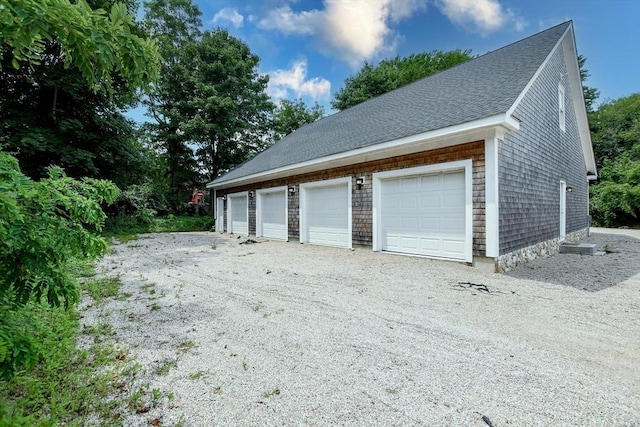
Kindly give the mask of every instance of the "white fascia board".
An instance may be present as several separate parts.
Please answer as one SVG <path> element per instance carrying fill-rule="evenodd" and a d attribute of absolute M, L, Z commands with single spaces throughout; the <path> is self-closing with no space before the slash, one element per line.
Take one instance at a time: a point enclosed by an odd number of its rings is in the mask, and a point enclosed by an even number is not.
<path fill-rule="evenodd" d="M 529 91 L 532 86 L 547 65 L 550 60 L 558 48 L 562 43 L 567 33 L 570 32 L 572 28 L 572 23 L 560 38 L 556 44 L 536 71 L 533 76 L 520 94 L 516 99 L 512 105 L 507 112 L 507 117 L 512 117 L 515 110 L 519 105 L 522 100 L 526 95 Z"/>
<path fill-rule="evenodd" d="M 572 102 L 577 124 L 585 162 L 587 175 L 589 180 L 593 180 L 597 179 L 597 171 L 586 110 L 577 56 L 577 52 L 572 24 L 568 30 L 568 35 L 564 38 L 563 47 L 563 51 L 568 74 L 568 80 L 570 85 Z"/>
<path fill-rule="evenodd" d="M 496 115 L 453 126 L 426 132 L 366 147 L 335 154 L 246 176 L 217 184 L 213 181 L 207 184 L 207 188 L 216 188 L 220 189 L 272 179 L 348 165 L 429 150 L 485 139 L 487 134 L 492 134 L 497 126 L 507 131 L 519 130 L 519 122 L 507 114 L 502 113 Z"/>

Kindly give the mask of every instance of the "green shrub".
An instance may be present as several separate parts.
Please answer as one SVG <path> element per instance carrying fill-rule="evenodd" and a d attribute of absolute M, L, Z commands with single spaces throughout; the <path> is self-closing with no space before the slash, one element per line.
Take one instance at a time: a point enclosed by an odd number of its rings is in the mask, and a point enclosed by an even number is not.
<path fill-rule="evenodd" d="M 0 376 L 9 376 L 21 367 L 26 368 L 33 365 L 37 352 L 37 335 L 30 332 L 28 319 L 19 314 L 30 301 L 38 304 L 42 302 L 54 307 L 61 306 L 68 307 L 76 303 L 79 297 L 76 280 L 70 272 L 70 263 L 79 258 L 94 258 L 104 253 L 107 248 L 106 241 L 97 234 L 102 228 L 106 216 L 101 208 L 101 203 L 110 203 L 115 199 L 118 190 L 111 182 L 87 178 L 77 180 L 67 177 L 61 169 L 56 167 L 50 168 L 48 177 L 37 182 L 31 180 L 20 171 L 17 160 L 8 154 L 0 152 L 0 272 L 0 302 L 4 318 L 0 324 Z M 25 321 L 24 327 L 20 326 L 21 321 Z"/>

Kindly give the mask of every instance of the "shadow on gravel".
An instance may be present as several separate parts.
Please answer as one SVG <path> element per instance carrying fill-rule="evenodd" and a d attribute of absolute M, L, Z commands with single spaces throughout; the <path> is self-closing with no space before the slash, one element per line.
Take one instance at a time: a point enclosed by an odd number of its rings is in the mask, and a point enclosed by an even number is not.
<path fill-rule="evenodd" d="M 607 252 L 601 256 L 586 256 L 574 254 L 558 254 L 553 257 L 538 259 L 522 265 L 507 273 L 505 275 L 517 278 L 540 281 L 572 287 L 592 292 L 599 291 L 616 285 L 640 273 L 640 240 L 629 236 L 594 233 L 582 242 L 596 244 L 599 251 Z"/>

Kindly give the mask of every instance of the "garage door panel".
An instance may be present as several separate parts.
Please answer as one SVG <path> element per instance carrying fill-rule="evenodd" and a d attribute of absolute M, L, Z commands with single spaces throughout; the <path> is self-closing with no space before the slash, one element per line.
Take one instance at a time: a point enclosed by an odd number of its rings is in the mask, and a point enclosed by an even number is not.
<path fill-rule="evenodd" d="M 465 183 L 464 174 L 457 172 L 451 172 L 449 173 L 445 173 L 441 175 L 442 183 L 442 188 L 446 190 L 449 189 L 464 189 Z"/>
<path fill-rule="evenodd" d="M 465 171 L 460 171 L 425 174 L 415 176 L 384 179 L 380 181 L 380 189 L 381 199 L 380 204 L 381 250 L 446 258 L 465 259 L 466 226 L 465 203 Z M 398 192 L 395 195 L 392 189 Z"/>
<path fill-rule="evenodd" d="M 448 253 L 451 254 L 460 254 L 460 255 L 464 254 L 464 242 L 460 242 L 459 240 L 453 240 L 443 239 L 443 250 Z"/>
<path fill-rule="evenodd" d="M 247 201 L 247 196 L 236 196 L 234 197 L 230 197 L 231 211 L 230 231 L 233 233 L 238 234 L 248 235 L 247 208 L 248 210 Z"/>
<path fill-rule="evenodd" d="M 302 213 L 305 217 L 307 231 L 306 236 L 308 242 L 315 244 L 346 247 L 350 247 L 349 222 L 349 196 L 348 185 L 346 182 L 340 184 L 318 187 L 313 187 L 305 189 L 305 212 Z"/>
<path fill-rule="evenodd" d="M 283 240 L 287 240 L 288 236 L 286 224 L 287 224 L 287 217 L 286 194 L 285 190 L 280 191 L 274 191 L 261 194 L 259 198 L 260 208 L 260 217 L 256 220 L 260 222 L 262 237 Z"/>

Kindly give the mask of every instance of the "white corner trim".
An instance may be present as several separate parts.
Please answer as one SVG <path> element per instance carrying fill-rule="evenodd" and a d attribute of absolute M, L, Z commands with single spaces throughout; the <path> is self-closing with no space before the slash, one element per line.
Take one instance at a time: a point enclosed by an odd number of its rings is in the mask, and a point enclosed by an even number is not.
<path fill-rule="evenodd" d="M 485 140 L 485 231 L 486 257 L 499 257 L 499 174 L 498 153 L 499 145 L 501 141 L 500 136 L 497 135 L 493 138 L 489 138 Z"/>
<path fill-rule="evenodd" d="M 372 214 L 373 238 L 373 251 L 382 251 L 382 232 L 380 211 L 381 209 L 381 181 L 385 179 L 405 176 L 425 174 L 456 170 L 464 170 L 465 174 L 465 257 L 464 262 L 473 262 L 473 164 L 471 159 L 456 161 L 388 171 L 373 173 L 372 178 L 372 202 L 373 210 Z"/>
<path fill-rule="evenodd" d="M 226 188 L 250 182 L 257 182 L 300 173 L 304 173 L 323 169 L 322 164 L 344 160 L 341 165 L 373 160 L 374 155 L 380 153 L 379 159 L 410 153 L 411 151 L 401 152 L 399 151 L 415 145 L 428 145 L 418 151 L 424 151 L 438 147 L 429 147 L 429 143 L 435 143 L 439 140 L 468 135 L 470 137 L 455 143 L 471 142 L 484 139 L 485 132 L 492 131 L 497 127 L 509 130 L 519 130 L 519 122 L 508 115 L 499 114 L 457 125 L 430 131 L 406 137 L 315 159 L 262 172 L 234 179 L 217 184 L 213 181 L 207 184 L 207 188 Z M 476 138 L 472 138 L 474 133 Z"/>
<path fill-rule="evenodd" d="M 347 184 L 348 206 L 348 244 L 347 248 L 353 248 L 352 242 L 353 238 L 352 233 L 353 220 L 352 211 L 352 176 L 344 177 L 326 180 L 308 182 L 299 184 L 299 239 L 300 243 L 309 243 L 309 237 L 307 231 L 307 223 L 306 214 L 307 210 L 306 201 L 306 191 L 312 188 L 336 186 L 336 185 Z"/>

